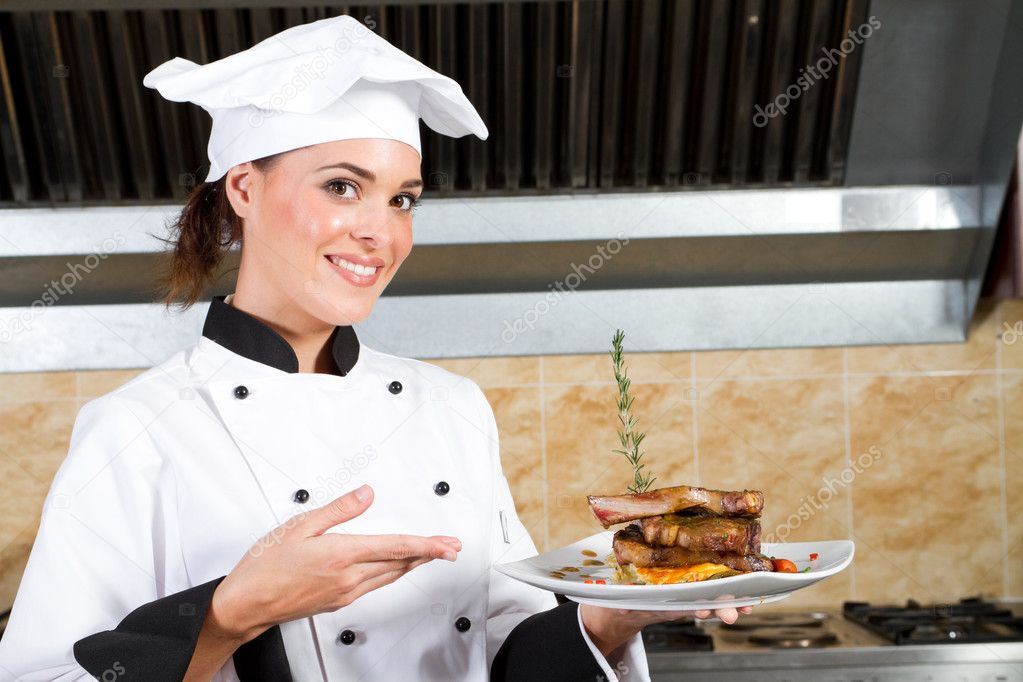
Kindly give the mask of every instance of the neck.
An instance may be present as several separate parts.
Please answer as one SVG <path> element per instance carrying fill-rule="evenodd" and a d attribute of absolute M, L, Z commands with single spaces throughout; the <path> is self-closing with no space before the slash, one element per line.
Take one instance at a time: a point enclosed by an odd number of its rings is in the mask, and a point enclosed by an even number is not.
<path fill-rule="evenodd" d="M 284 338 L 293 349 L 298 360 L 299 372 L 335 374 L 336 370 L 330 342 L 335 326 L 309 315 L 298 306 L 294 305 L 291 299 L 284 298 L 276 299 L 261 295 L 257 296 L 239 283 L 237 290 L 229 298 L 229 304 L 251 315 L 270 327 Z"/>

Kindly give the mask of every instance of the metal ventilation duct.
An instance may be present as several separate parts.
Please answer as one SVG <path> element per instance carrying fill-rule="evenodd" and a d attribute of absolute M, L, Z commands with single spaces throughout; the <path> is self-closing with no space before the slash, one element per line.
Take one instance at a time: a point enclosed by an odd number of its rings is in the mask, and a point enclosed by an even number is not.
<path fill-rule="evenodd" d="M 418 246 L 359 333 L 366 343 L 387 352 L 422 357 L 604 352 L 615 327 L 626 329 L 632 351 L 962 341 L 975 305 L 1023 116 L 1023 93 L 1015 83 L 1023 69 L 1023 3 L 999 0 L 977 5 L 950 0 L 817 1 L 715 0 L 417 3 L 321 9 L 274 8 L 260 0 L 209 7 L 199 0 L 184 0 L 175 11 L 150 2 L 84 1 L 71 12 L 53 0 L 10 0 L 0 15 L 0 68 L 4 97 L 0 139 L 4 160 L 0 188 L 0 371 L 151 365 L 198 334 L 202 306 L 175 320 L 151 301 L 150 275 L 161 259 L 159 238 L 193 178 L 204 175 L 205 114 L 163 101 L 139 84 L 143 73 L 172 54 L 207 62 L 290 25 L 347 9 L 408 51 L 461 81 L 493 132 L 487 143 L 425 135 L 423 173 L 431 187 L 416 220 Z M 839 44 L 846 30 L 874 17 L 881 28 L 839 62 L 842 66 L 793 99 L 787 113 L 756 126 L 753 113 L 794 83 L 821 50 Z M 66 295 L 52 295 L 50 284 L 87 262 L 96 262 Z M 215 293 L 231 291 L 236 260 L 229 259 Z M 592 260 L 619 239 L 619 251 Z"/>

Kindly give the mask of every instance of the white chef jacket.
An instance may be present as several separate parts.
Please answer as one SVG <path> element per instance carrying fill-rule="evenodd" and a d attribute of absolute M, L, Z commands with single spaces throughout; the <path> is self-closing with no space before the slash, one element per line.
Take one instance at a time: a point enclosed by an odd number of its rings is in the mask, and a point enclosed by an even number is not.
<path fill-rule="evenodd" d="M 298 372 L 292 348 L 269 327 L 218 298 L 213 300 L 199 341 L 108 394 L 85 403 L 76 419 L 69 450 L 46 496 L 39 529 L 0 648 L 0 676 L 33 681 L 94 679 L 76 658 L 75 643 L 98 632 L 111 659 L 99 679 L 158 679 L 123 667 L 114 630 L 130 612 L 165 604 L 153 622 L 179 627 L 169 609 L 193 625 L 183 661 L 189 660 L 207 603 L 175 603 L 174 598 L 227 574 L 258 539 L 294 516 L 369 482 L 376 497 L 365 513 L 327 532 L 440 534 L 458 537 L 464 546 L 455 563 L 435 559 L 339 610 L 280 624 L 279 633 L 293 681 L 338 682 L 352 680 L 486 680 L 498 650 L 511 631 L 528 616 L 557 607 L 554 595 L 494 571 L 493 565 L 535 555 L 537 549 L 518 516 L 501 466 L 496 420 L 482 390 L 471 380 L 422 361 L 385 354 L 359 343 L 352 327 L 339 327 L 333 338 L 334 357 L 343 375 Z M 650 680 L 641 635 L 637 635 L 609 662 L 597 650 L 576 617 L 580 635 L 606 679 Z M 214 679 L 218 682 L 245 682 L 230 658 Z"/>

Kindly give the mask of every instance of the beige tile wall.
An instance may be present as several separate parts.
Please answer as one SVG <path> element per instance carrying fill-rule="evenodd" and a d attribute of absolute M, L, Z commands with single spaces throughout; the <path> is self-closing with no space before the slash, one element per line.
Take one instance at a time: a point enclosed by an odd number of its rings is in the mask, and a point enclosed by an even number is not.
<path fill-rule="evenodd" d="M 972 595 L 1023 597 L 1023 334 L 999 334 L 1023 323 L 1023 300 L 982 301 L 967 343 L 945 345 L 632 354 L 626 356 L 640 427 L 647 433 L 644 459 L 659 485 L 694 484 L 725 488 L 757 487 L 766 491 L 765 533 L 781 540 L 853 538 L 858 551 L 853 568 L 779 604 L 781 608 L 835 604 L 842 599 L 941 601 Z M 615 389 L 608 355 L 430 360 L 480 383 L 494 408 L 500 432 L 503 461 L 522 519 L 543 551 L 601 530 L 586 507 L 585 494 L 623 492 L 632 470 L 616 449 Z M 36 530 L 42 499 L 65 452 L 75 416 L 83 401 L 107 392 L 138 372 L 110 371 L 1 375 L 0 384 L 0 608 L 12 602 Z"/>

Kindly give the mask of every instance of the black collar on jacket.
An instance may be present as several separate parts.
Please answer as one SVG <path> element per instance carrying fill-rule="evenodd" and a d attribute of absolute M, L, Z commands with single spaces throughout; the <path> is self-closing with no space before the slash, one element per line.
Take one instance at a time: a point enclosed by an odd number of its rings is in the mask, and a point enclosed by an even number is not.
<path fill-rule="evenodd" d="M 269 326 L 250 314 L 227 303 L 223 294 L 212 299 L 203 327 L 202 334 L 236 354 L 290 373 L 297 373 L 299 369 L 298 360 L 294 350 L 284 338 Z M 359 355 L 360 344 L 352 326 L 337 326 L 329 341 L 338 374 L 345 376 L 355 364 Z"/>

